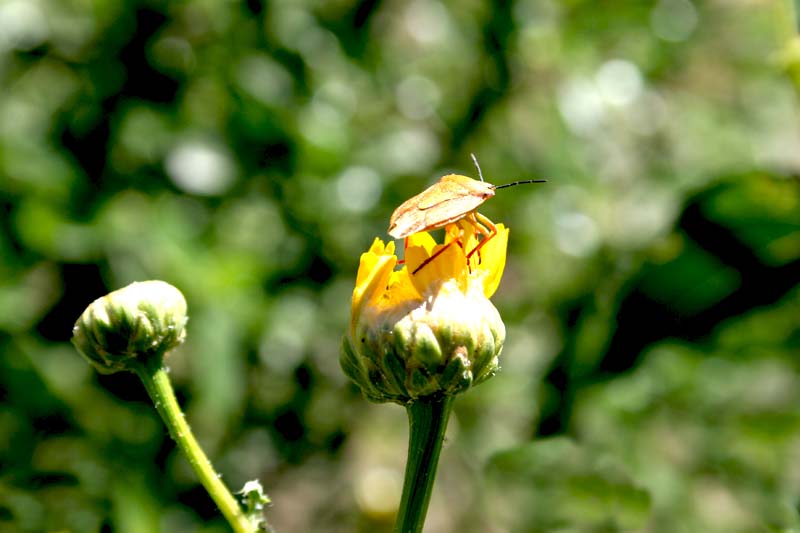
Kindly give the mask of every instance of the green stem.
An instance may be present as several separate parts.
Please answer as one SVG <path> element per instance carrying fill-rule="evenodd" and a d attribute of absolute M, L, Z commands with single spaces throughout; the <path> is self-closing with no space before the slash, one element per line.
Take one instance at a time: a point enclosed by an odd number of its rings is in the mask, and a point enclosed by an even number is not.
<path fill-rule="evenodd" d="M 411 403 L 407 408 L 410 427 L 408 456 L 402 497 L 394 530 L 395 533 L 421 533 L 431 495 L 440 453 L 452 405 L 453 396 L 447 396 L 436 400 L 422 399 Z"/>
<path fill-rule="evenodd" d="M 257 531 L 247 518 L 238 503 L 217 474 L 193 434 L 177 401 L 167 373 L 159 358 L 152 358 L 158 365 L 138 365 L 133 368 L 141 380 L 172 437 L 187 458 L 205 488 L 235 532 L 240 533 L 252 533 Z"/>

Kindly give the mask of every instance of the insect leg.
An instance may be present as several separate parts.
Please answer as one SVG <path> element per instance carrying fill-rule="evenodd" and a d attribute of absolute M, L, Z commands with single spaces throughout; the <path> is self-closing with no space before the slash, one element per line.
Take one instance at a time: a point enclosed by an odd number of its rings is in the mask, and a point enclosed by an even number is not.
<path fill-rule="evenodd" d="M 442 253 L 450 246 L 455 243 L 463 249 L 464 246 L 461 240 L 463 236 L 464 230 L 460 220 L 455 224 L 460 228 L 461 234 L 457 237 L 453 237 L 453 239 L 448 242 L 440 249 L 435 253 L 420 264 L 412 273 L 412 276 L 418 272 L 425 266 L 431 262 Z M 449 229 L 445 231 L 449 231 Z"/>
<path fill-rule="evenodd" d="M 412 276 L 418 272 L 425 266 L 431 262 L 437 257 L 445 251 L 449 246 L 453 244 L 453 242 L 459 242 L 457 241 L 452 241 L 445 245 L 435 253 L 431 256 L 422 262 L 412 273 Z"/>
<path fill-rule="evenodd" d="M 404 252 L 403 259 L 401 259 L 397 261 L 397 265 L 402 265 L 406 263 L 405 258 L 408 247 L 408 237 L 403 238 L 404 248 Z"/>
<path fill-rule="evenodd" d="M 467 253 L 467 261 L 468 263 L 473 254 L 478 253 L 478 258 L 480 262 L 480 249 L 492 238 L 497 235 L 497 229 L 493 222 L 486 217 L 474 211 L 469 217 L 465 217 L 464 220 L 472 224 L 483 237 L 479 243 L 472 250 Z"/>

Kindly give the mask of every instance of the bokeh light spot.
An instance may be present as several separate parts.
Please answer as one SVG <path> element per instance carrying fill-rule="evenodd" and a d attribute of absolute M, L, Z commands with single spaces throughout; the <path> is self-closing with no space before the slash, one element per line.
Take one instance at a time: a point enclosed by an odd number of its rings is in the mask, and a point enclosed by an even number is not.
<path fill-rule="evenodd" d="M 591 136 L 602 123 L 605 117 L 604 103 L 601 95 L 594 83 L 584 78 L 569 80 L 561 89 L 558 96 L 558 108 L 569 129 L 578 135 Z"/>
<path fill-rule="evenodd" d="M 242 58 L 236 69 L 236 79 L 240 86 L 249 94 L 261 102 L 268 105 L 278 105 L 285 102 L 291 94 L 292 88 L 292 79 L 282 66 L 267 56 L 254 54 Z"/>
<path fill-rule="evenodd" d="M 617 59 L 605 62 L 599 69 L 596 75 L 596 82 L 601 94 L 608 103 L 620 107 L 630 104 L 641 94 L 643 86 L 642 78 L 639 70 L 636 65 L 628 61 Z"/>
<path fill-rule="evenodd" d="M 364 212 L 375 206 L 380 197 L 383 188 L 378 174 L 371 168 L 360 166 L 353 166 L 344 170 L 338 178 L 336 184 L 336 190 L 339 201 L 344 208 L 354 212 Z"/>
<path fill-rule="evenodd" d="M 558 248 L 565 254 L 578 257 L 586 257 L 595 251 L 599 244 L 599 233 L 595 222 L 588 216 L 582 213 L 576 212 L 565 212 L 557 215 L 555 222 L 555 241 Z"/>
<path fill-rule="evenodd" d="M 177 187 L 189 193 L 204 196 L 212 196 L 222 194 L 228 189 L 235 179 L 235 171 L 233 163 L 226 151 L 217 145 L 206 141 L 184 141 L 173 148 L 167 157 L 165 164 L 167 173 Z"/>
<path fill-rule="evenodd" d="M 44 14 L 37 2 L 24 0 L 12 1 L 0 4 L 0 50 L 16 49 L 21 50 L 27 50 L 39 45 L 48 37 L 48 29 Z"/>
<path fill-rule="evenodd" d="M 678 42 L 685 41 L 692 33 L 697 25 L 698 19 L 697 11 L 693 3 L 689 0 L 660 0 L 656 6 L 652 10 L 650 19 L 651 27 L 656 36 L 668 42 Z"/>
<path fill-rule="evenodd" d="M 440 92 L 436 84 L 426 77 L 413 75 L 406 78 L 399 83 L 396 90 L 396 99 L 398 108 L 402 114 L 411 119 L 418 120 L 427 118 L 433 114 L 440 101 Z"/>
<path fill-rule="evenodd" d="M 355 496 L 360 508 L 368 515 L 381 515 L 393 513 L 398 507 L 402 488 L 402 479 L 397 471 L 383 467 L 375 467 L 370 469 L 359 478 L 355 490 Z"/>

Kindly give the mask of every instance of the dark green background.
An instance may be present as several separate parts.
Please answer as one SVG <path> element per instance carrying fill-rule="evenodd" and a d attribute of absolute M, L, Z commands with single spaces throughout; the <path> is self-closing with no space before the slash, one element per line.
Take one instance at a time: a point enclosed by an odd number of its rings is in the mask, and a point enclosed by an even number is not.
<path fill-rule="evenodd" d="M 2 0 L 0 15 L 0 531 L 226 531 L 226 526 L 166 434 L 134 375 L 98 376 L 68 344 L 74 320 L 91 300 L 135 280 L 162 279 L 182 289 L 189 303 L 188 341 L 168 359 L 172 378 L 198 437 L 232 488 L 259 477 L 275 502 L 267 515 L 280 532 L 389 532 L 405 459 L 406 427 L 403 408 L 364 402 L 337 367 L 359 255 L 386 229 L 393 208 L 449 171 L 475 176 L 468 153 L 476 153 L 488 181 L 499 184 L 522 178 L 547 178 L 548 184 L 502 190 L 481 212 L 511 228 L 507 272 L 494 300 L 509 330 L 500 375 L 458 398 L 429 515 L 428 532 L 634 531 L 766 531 L 800 527 L 800 182 L 800 111 L 791 75 L 793 16 L 788 2 L 620 1 L 410 2 L 67 1 Z"/>

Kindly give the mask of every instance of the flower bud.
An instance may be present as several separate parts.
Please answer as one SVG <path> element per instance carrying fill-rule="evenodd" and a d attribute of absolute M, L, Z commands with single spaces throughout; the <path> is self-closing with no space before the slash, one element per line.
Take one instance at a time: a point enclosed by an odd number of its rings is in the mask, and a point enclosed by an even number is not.
<path fill-rule="evenodd" d="M 422 397 L 457 394 L 494 375 L 499 368 L 498 356 L 505 338 L 505 329 L 499 314 L 489 300 L 474 298 L 453 289 L 452 284 L 444 284 L 429 306 L 426 302 L 403 313 L 377 313 L 358 326 L 355 338 L 345 337 L 342 350 L 341 364 L 345 372 L 362 390 L 366 397 L 374 401 L 394 401 L 403 404 Z"/>
<path fill-rule="evenodd" d="M 505 337 L 505 327 L 497 310 L 488 298 L 496 288 L 504 265 L 508 230 L 499 225 L 499 234 L 483 246 L 481 264 L 469 267 L 463 246 L 438 245 L 426 234 L 411 235 L 406 253 L 407 264 L 399 271 L 393 271 L 396 260 L 393 243 L 386 246 L 379 240 L 363 255 L 354 292 L 350 329 L 343 342 L 340 363 L 346 375 L 356 383 L 368 399 L 379 402 L 392 401 L 403 404 L 422 398 L 457 394 L 491 377 L 500 369 L 498 359 Z"/>
<path fill-rule="evenodd" d="M 88 306 L 76 322 L 73 331 L 72 342 L 79 352 L 101 373 L 112 373 L 122 370 L 133 370 L 133 365 L 151 363 L 154 357 L 161 359 L 168 351 L 182 343 L 185 337 L 185 330 L 187 305 L 184 297 L 178 289 L 163 281 L 146 281 L 133 283 L 96 300 Z"/>

